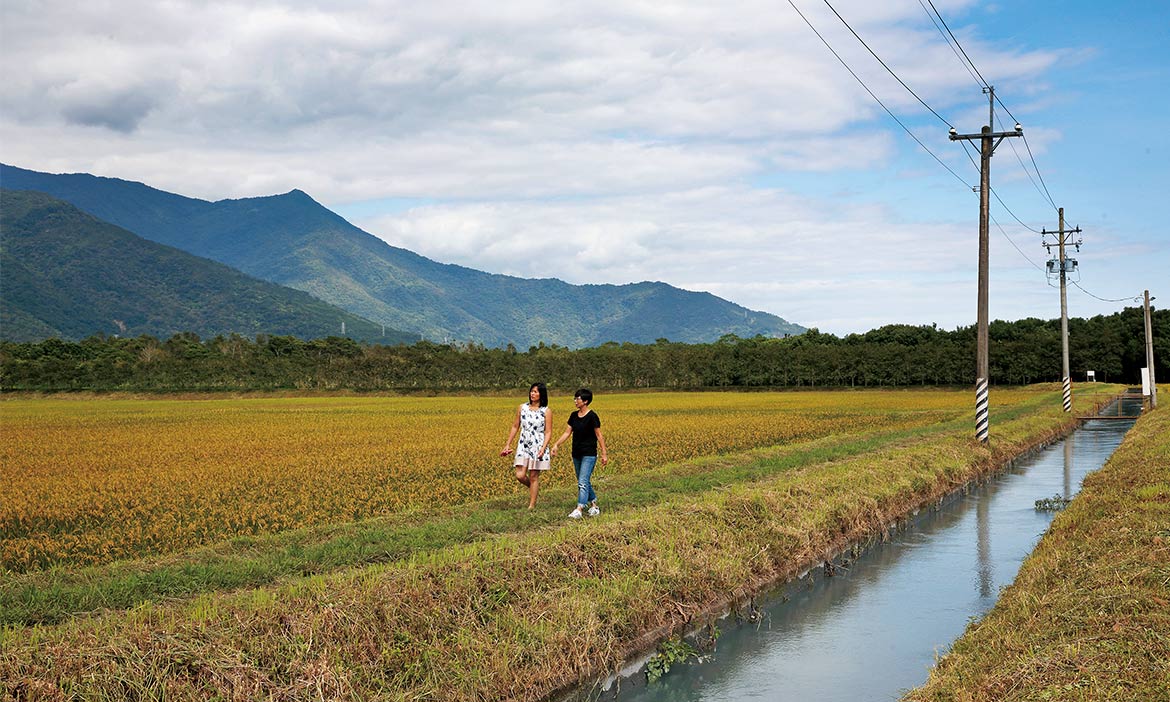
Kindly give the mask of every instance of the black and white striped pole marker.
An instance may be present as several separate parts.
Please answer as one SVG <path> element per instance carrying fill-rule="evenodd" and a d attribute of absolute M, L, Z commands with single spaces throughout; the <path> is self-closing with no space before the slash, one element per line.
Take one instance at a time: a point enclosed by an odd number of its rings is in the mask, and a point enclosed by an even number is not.
<path fill-rule="evenodd" d="M 1063 380 L 1063 408 L 1065 412 L 1071 412 L 1072 405 L 1071 390 L 1071 379 L 1066 376 Z"/>
<path fill-rule="evenodd" d="M 987 444 L 989 440 L 989 410 L 988 381 L 984 378 L 978 378 L 976 386 L 976 437 L 979 442 Z"/>

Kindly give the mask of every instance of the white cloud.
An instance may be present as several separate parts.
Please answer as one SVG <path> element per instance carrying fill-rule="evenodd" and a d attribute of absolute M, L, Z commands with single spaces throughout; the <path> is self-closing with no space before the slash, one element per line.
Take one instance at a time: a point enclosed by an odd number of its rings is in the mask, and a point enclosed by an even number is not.
<path fill-rule="evenodd" d="M 94 172 L 207 199 L 264 195 L 300 188 L 339 210 L 355 203 L 414 198 L 432 204 L 356 222 L 391 242 L 442 261 L 522 276 L 555 276 L 574 282 L 660 281 L 715 293 L 802 323 L 843 330 L 893 315 L 924 321 L 954 319 L 945 312 L 959 271 L 968 268 L 968 234 L 945 220 L 905 222 L 900 214 L 856 199 L 858 172 L 884 173 L 911 146 L 788 5 L 751 1 L 725 5 L 683 2 L 396 3 L 279 1 L 247 2 L 126 1 L 115 4 L 12 0 L 0 8 L 0 58 L 9 69 L 0 85 L 0 137 L 6 162 L 38 170 Z M 916 1 L 841 1 L 836 7 L 917 93 L 966 130 L 984 119 L 970 81 Z M 823 6 L 799 1 L 805 14 L 892 110 L 933 121 Z M 965 47 L 988 72 L 1029 89 L 1063 53 L 982 42 L 979 32 L 955 22 Z M 799 196 L 797 185 L 808 175 L 840 179 L 839 198 Z M 1062 135 L 1037 129 L 1032 144 L 1040 154 Z M 972 6 L 971 0 L 936 1 L 952 17 Z M 912 164 L 945 180 L 928 157 L 916 151 Z M 925 296 L 920 286 L 942 272 L 957 272 Z M 945 149 L 945 128 L 924 120 L 935 144 Z M 901 168 L 887 178 L 923 181 Z"/>
<path fill-rule="evenodd" d="M 438 204 L 355 222 L 391 243 L 436 259 L 501 273 L 531 277 L 555 277 L 575 283 L 617 283 L 660 279 L 690 290 L 706 290 L 756 309 L 774 312 L 799 323 L 820 325 L 823 330 L 844 331 L 850 327 L 830 329 L 828 321 L 841 316 L 841 299 L 853 299 L 852 307 L 875 314 L 893 304 L 926 322 L 959 319 L 949 295 L 924 295 L 917 281 L 926 278 L 961 279 L 970 266 L 968 232 L 951 225 L 900 224 L 879 207 L 842 205 L 745 187 L 709 187 L 658 195 L 620 196 L 552 203 L 537 201 L 508 203 Z"/>
<path fill-rule="evenodd" d="M 166 138 L 203 153 L 222 151 L 267 162 L 297 162 L 299 154 L 314 153 L 320 171 L 339 174 L 360 172 L 384 196 L 466 197 L 458 178 L 428 178 L 439 162 L 450 172 L 470 170 L 476 184 L 491 193 L 595 192 L 617 172 L 632 173 L 649 188 L 678 186 L 681 169 L 706 170 L 707 154 L 717 154 L 709 183 L 753 167 L 744 154 L 752 151 L 781 168 L 839 168 L 844 152 L 838 131 L 877 111 L 793 13 L 763 2 L 721 8 L 687 4 L 546 4 L 470 5 L 460 3 L 338 4 L 326 12 L 309 3 L 120 3 L 116 20 L 105 8 L 51 1 L 5 4 L 4 62 L 23 68 L 0 88 L 8 116 L 3 134 L 36 134 L 35 125 L 70 123 L 105 127 L 141 138 Z M 908 1 L 873 10 L 861 4 L 848 9 L 879 43 L 896 54 L 930 39 L 919 19 L 911 29 L 906 16 L 920 8 Z M 955 87 L 953 71 L 927 64 L 920 78 L 931 98 Z M 93 143 L 83 152 L 68 155 L 81 169 L 116 150 Z M 57 158 L 51 142 L 40 141 L 23 150 Z M 349 199 L 356 194 L 326 186 L 324 200 Z M 900 90 L 886 99 L 894 106 L 913 104 Z M 813 12 L 835 36 L 844 30 L 827 22 L 823 9 Z M 724 162 L 727 151 L 741 162 L 730 174 Z M 871 65 L 865 72 L 875 81 L 889 79 Z M 854 58 L 862 56 L 856 42 L 842 43 Z M 635 165 L 665 155 L 660 167 Z M 677 152 L 700 153 L 700 158 L 670 158 Z M 948 51 L 938 38 L 928 50 Z"/>

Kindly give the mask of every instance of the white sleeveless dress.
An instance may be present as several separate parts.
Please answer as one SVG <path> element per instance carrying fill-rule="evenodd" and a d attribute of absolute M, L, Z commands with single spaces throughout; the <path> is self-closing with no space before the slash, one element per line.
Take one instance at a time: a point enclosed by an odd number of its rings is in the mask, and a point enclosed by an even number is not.
<path fill-rule="evenodd" d="M 551 457 L 547 446 L 542 456 L 535 455 L 544 441 L 546 418 L 546 408 L 538 407 L 532 408 L 528 402 L 520 406 L 520 433 L 519 442 L 516 450 L 514 466 L 523 466 L 530 470 L 548 470 L 551 465 Z"/>

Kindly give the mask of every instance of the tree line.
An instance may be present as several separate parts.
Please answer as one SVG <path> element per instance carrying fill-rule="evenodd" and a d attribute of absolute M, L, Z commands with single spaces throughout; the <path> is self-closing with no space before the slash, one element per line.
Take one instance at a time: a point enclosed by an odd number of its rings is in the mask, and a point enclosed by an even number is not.
<path fill-rule="evenodd" d="M 947 331 L 931 326 L 889 325 L 863 333 L 840 337 L 813 329 L 801 335 L 779 338 L 726 336 L 713 343 L 687 344 L 661 339 L 652 344 L 612 343 L 580 349 L 541 344 L 524 351 L 471 344 L 440 344 L 428 341 L 394 346 L 359 343 L 344 336 L 305 340 L 290 336 L 218 336 L 205 340 L 192 333 L 181 333 L 164 340 L 148 336 L 126 338 L 98 335 L 74 343 L 54 338 L 36 342 L 0 342 L 0 388 L 9 391 L 190 391 L 323 390 L 470 391 L 524 387 L 538 380 L 566 390 L 582 385 L 607 389 L 663 388 L 864 387 L 967 385 L 973 383 L 976 332 L 973 326 Z M 1073 381 L 1083 381 L 1087 370 L 1094 370 L 1098 381 L 1137 384 L 1145 361 L 1144 319 L 1141 308 L 1129 308 L 1111 315 L 1069 319 L 1070 363 Z M 989 326 L 991 382 L 1014 385 L 1061 380 L 1060 320 L 1026 319 L 1012 322 L 994 321 Z M 1154 312 L 1156 376 L 1170 381 L 1170 311 Z"/>

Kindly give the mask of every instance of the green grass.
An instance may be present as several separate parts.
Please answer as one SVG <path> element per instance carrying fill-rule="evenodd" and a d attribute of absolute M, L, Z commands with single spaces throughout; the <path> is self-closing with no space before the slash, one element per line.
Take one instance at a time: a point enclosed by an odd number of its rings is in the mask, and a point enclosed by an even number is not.
<path fill-rule="evenodd" d="M 972 624 L 932 672 L 927 684 L 907 695 L 907 702 L 1069 701 L 1170 701 L 1170 486 L 1170 411 L 1163 407 L 1142 417 L 1103 468 L 1085 479 L 1081 492 L 1057 518 L 988 616 Z"/>
<path fill-rule="evenodd" d="M 1072 420 L 1060 410 L 1055 393 L 1041 393 L 1031 406 L 995 416 L 992 446 L 976 445 L 967 419 L 896 434 L 825 438 L 802 444 L 664 467 L 604 484 L 605 513 L 597 519 L 571 524 L 550 500 L 536 515 L 518 517 L 514 506 L 498 500 L 446 533 L 451 522 L 408 524 L 419 515 L 399 515 L 402 522 L 379 538 L 371 525 L 348 526 L 336 533 L 308 532 L 296 538 L 324 543 L 339 537 L 339 557 L 315 575 L 285 574 L 268 585 L 201 594 L 178 602 L 161 601 L 51 626 L 10 626 L 0 631 L 0 676 L 14 696 L 51 698 L 57 692 L 85 699 L 121 699 L 130 694 L 178 700 L 252 697 L 415 700 L 540 699 L 609 670 L 725 606 L 798 573 L 848 543 L 879 531 L 895 518 L 938 499 L 967 480 L 1064 431 Z M 420 540 L 394 555 L 352 560 L 366 532 L 372 545 L 403 530 Z M 265 559 L 271 544 L 253 541 L 224 548 L 244 565 Z M 292 565 L 311 562 L 290 543 L 273 537 Z M 1083 393 L 1077 400 L 1087 407 L 1095 400 Z"/>

